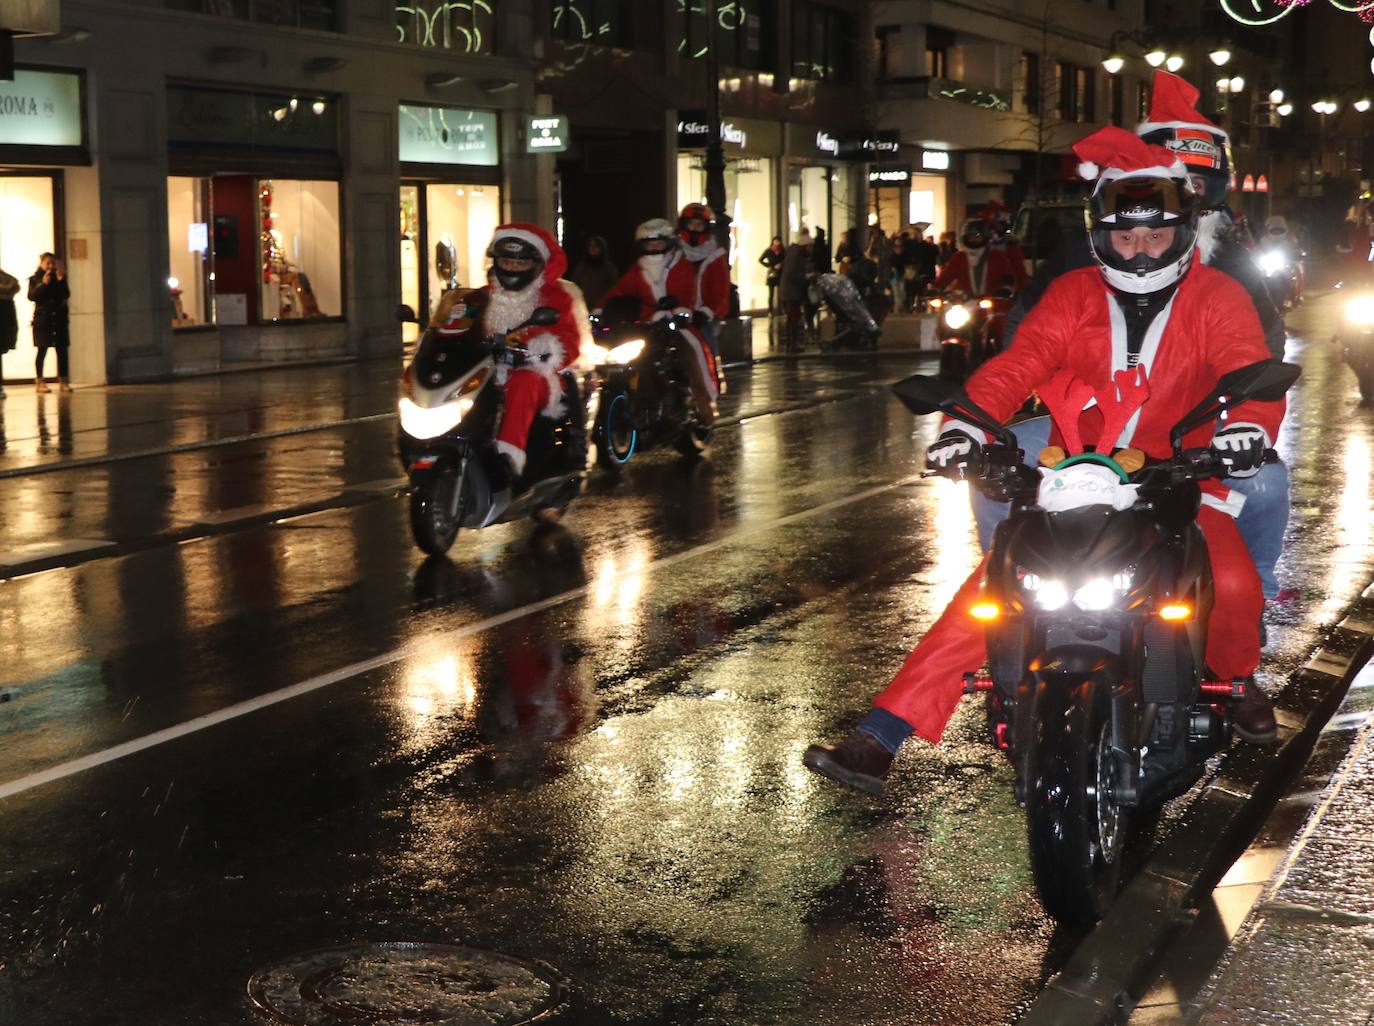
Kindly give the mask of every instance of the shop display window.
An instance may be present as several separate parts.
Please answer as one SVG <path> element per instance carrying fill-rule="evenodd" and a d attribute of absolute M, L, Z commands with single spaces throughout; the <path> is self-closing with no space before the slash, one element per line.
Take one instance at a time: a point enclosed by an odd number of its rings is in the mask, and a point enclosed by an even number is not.
<path fill-rule="evenodd" d="M 261 320 L 295 320 L 342 316 L 340 203 L 338 182 L 277 179 L 259 179 L 257 197 L 261 275 Z"/>
<path fill-rule="evenodd" d="M 212 253 L 211 180 L 206 178 L 173 176 L 167 179 L 169 264 L 168 283 L 172 327 L 177 328 L 196 327 L 213 323 L 213 288 L 214 282 Z"/>
<path fill-rule="evenodd" d="M 28 277 L 36 270 L 42 252 L 58 252 L 56 227 L 54 178 L 50 175 L 0 174 L 0 268 L 20 281 L 26 287 Z M 27 288 L 22 286 L 14 300 L 19 329 L 16 348 L 5 356 L 5 366 L 11 377 L 26 368 L 31 376 L 36 352 L 32 340 L 33 305 L 27 298 Z"/>
<path fill-rule="evenodd" d="M 401 281 L 401 302 L 414 308 L 423 320 L 435 311 L 443 294 L 454 288 L 477 288 L 486 283 L 487 249 L 501 218 L 500 189 L 494 185 L 451 183 L 403 184 L 400 191 Z M 415 326 L 406 325 L 406 341 L 419 334 Z"/>
<path fill-rule="evenodd" d="M 725 173 L 725 183 L 732 221 L 730 262 L 732 278 L 738 287 L 741 309 L 746 311 L 767 309 L 767 270 L 758 263 L 758 258 L 769 245 L 774 234 L 774 163 L 771 158 L 743 157 L 730 160 Z M 701 154 L 679 154 L 677 209 L 691 202 L 705 202 L 706 183 Z"/>
<path fill-rule="evenodd" d="M 429 48 L 437 48 L 475 54 L 491 54 L 495 52 L 495 0 L 397 0 L 394 10 L 399 41 Z"/>

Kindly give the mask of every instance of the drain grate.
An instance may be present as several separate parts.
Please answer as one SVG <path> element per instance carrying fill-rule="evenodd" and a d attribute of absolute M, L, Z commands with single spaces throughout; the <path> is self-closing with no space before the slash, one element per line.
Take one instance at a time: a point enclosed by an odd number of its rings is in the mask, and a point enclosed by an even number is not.
<path fill-rule="evenodd" d="M 394 942 L 352 944 L 301 953 L 255 973 L 248 983 L 248 995 L 257 1006 L 279 1020 L 299 1026 L 517 1026 L 548 1021 L 561 1007 L 565 989 L 551 968 L 500 953 L 455 945 Z"/>

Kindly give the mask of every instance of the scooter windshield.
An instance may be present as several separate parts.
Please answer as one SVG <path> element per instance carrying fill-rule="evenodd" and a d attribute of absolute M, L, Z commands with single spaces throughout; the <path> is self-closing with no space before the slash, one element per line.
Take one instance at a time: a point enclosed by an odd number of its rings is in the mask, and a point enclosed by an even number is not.
<path fill-rule="evenodd" d="M 431 327 L 423 335 L 412 364 L 412 374 L 418 384 L 429 389 L 438 388 L 459 379 L 490 354 L 484 335 L 476 329 L 461 333 L 445 333 Z"/>

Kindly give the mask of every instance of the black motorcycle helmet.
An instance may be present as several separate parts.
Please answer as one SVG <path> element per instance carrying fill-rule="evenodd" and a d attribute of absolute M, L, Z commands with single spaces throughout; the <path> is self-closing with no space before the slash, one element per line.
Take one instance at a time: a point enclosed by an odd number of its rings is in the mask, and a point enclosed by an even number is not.
<path fill-rule="evenodd" d="M 486 253 L 492 261 L 491 272 L 503 289 L 510 291 L 520 291 L 532 284 L 544 269 L 544 261 L 541 252 L 530 242 L 518 236 L 497 234 Z"/>
<path fill-rule="evenodd" d="M 987 222 L 981 219 L 970 219 L 962 226 L 960 234 L 960 241 L 963 249 L 977 251 L 987 247 L 993 236 L 993 229 Z"/>

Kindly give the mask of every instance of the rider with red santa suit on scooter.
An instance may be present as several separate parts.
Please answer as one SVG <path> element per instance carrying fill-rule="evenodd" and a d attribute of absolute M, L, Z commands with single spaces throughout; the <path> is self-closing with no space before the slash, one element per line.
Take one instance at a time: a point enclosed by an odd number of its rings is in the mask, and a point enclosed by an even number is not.
<path fill-rule="evenodd" d="M 487 254 L 493 261 L 488 273 L 487 300 L 480 310 L 484 329 L 490 335 L 506 334 L 524 345 L 525 361 L 504 376 L 502 418 L 496 441 L 497 450 L 505 458 L 514 478 L 524 471 L 529 430 L 539 412 L 554 419 L 562 415 L 563 389 L 559 374 L 576 361 L 582 347 L 591 337 L 585 302 L 577 286 L 561 278 L 567 267 L 566 255 L 552 235 L 534 224 L 512 223 L 497 227 Z M 456 291 L 445 296 L 432 322 L 440 332 L 466 330 L 454 319 L 466 315 L 466 305 Z M 523 327 L 539 307 L 553 308 L 559 315 L 554 325 Z"/>
<path fill-rule="evenodd" d="M 683 254 L 673 228 L 666 219 L 654 218 L 641 224 L 636 231 L 637 260 L 605 296 L 603 303 L 619 296 L 633 296 L 640 301 L 640 321 L 665 319 L 671 312 L 659 308 L 665 297 L 671 297 L 678 304 L 677 311 L 692 316 L 691 304 L 696 299 L 699 271 Z M 697 326 L 698 317 L 693 316 L 693 326 L 682 329 L 681 335 L 689 344 L 694 358 L 688 361 L 691 385 L 697 405 L 698 420 L 704 428 L 714 423 L 718 393 L 716 360 L 704 334 Z"/>
<path fill-rule="evenodd" d="M 1116 394 L 1117 374 L 1141 368 L 1149 394 L 1113 447 L 1129 446 L 1156 460 L 1171 457 L 1170 429 L 1229 371 L 1271 358 L 1253 305 L 1240 284 L 1196 260 L 1197 198 L 1184 163 L 1172 151 L 1110 126 L 1075 144 L 1076 153 L 1100 172 L 1089 206 L 1093 266 L 1071 271 L 1057 279 L 1025 320 L 1012 347 L 983 365 L 966 386 L 972 400 L 1000 421 L 1009 418 L 1035 389 L 1066 369 L 1101 394 Z M 983 630 L 968 614 L 981 589 L 986 560 L 971 575 L 860 724 L 836 745 L 811 745 L 803 761 L 812 771 L 871 793 L 882 794 L 896 750 L 913 733 L 937 744 L 963 693 L 963 675 L 976 672 L 987 658 Z M 1198 522 L 1206 539 L 1215 580 L 1215 604 L 1207 634 L 1206 663 L 1221 679 L 1246 679 L 1245 697 L 1232 708 L 1232 726 L 1242 738 L 1259 744 L 1274 740 L 1277 730 L 1272 705 L 1251 679 L 1260 659 L 1259 618 L 1263 603 L 1259 576 L 1234 521 L 1238 498 L 1224 481 L 1205 482 Z M 1216 427 L 1209 443 L 1233 478 L 1256 475 L 1278 431 L 1285 403 L 1250 402 Z M 988 439 L 976 427 L 949 421 L 927 456 L 930 467 L 968 466 Z M 1091 405 L 1080 416 L 1081 437 L 1096 437 L 1103 427 L 1103 412 Z M 1205 427 L 1189 436 L 1188 445 L 1207 444 Z"/>
<path fill-rule="evenodd" d="M 933 286 L 936 291 L 957 290 L 970 297 L 982 297 L 998 292 L 1006 286 L 1018 291 L 1025 285 L 1027 278 L 1023 259 L 1016 258 L 1008 248 L 992 246 L 994 230 L 988 222 L 980 218 L 974 218 L 965 223 L 960 233 L 958 250 L 943 266 Z M 1014 252 L 1019 254 L 1019 246 Z"/>

